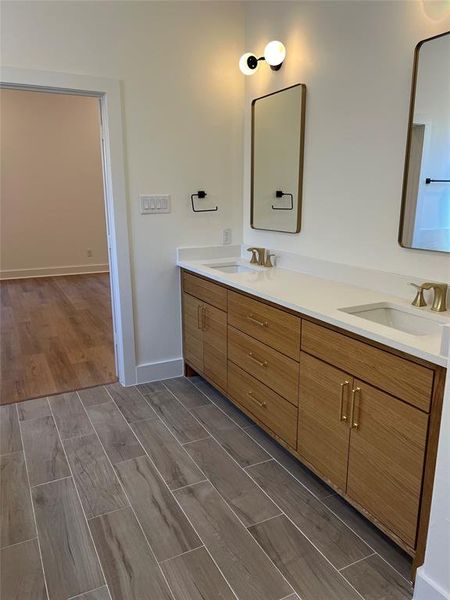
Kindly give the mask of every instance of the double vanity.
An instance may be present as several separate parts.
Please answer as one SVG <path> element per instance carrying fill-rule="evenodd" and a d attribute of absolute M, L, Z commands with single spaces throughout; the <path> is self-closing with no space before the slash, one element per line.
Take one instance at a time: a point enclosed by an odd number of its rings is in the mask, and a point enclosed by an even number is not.
<path fill-rule="evenodd" d="M 429 517 L 446 366 L 445 351 L 450 330 L 449 313 L 414 307 L 407 302 L 369 290 L 277 267 L 273 269 L 255 265 L 243 260 L 188 260 L 180 258 L 178 264 L 181 268 L 184 354 L 186 375 L 200 374 L 219 390 L 291 453 L 333 488 L 414 558 L 415 568 L 422 563 Z"/>

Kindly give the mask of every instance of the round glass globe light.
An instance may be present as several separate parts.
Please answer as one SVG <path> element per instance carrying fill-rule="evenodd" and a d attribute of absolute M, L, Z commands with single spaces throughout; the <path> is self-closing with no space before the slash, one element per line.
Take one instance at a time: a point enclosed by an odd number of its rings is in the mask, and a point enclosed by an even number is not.
<path fill-rule="evenodd" d="M 277 66 L 281 64 L 284 60 L 286 55 L 286 50 L 284 45 L 279 41 L 274 40 L 269 42 L 265 47 L 264 52 L 264 57 L 267 63 L 272 66 Z"/>
<path fill-rule="evenodd" d="M 247 76 L 252 75 L 257 71 L 259 67 L 259 63 L 257 63 L 255 68 L 250 68 L 248 64 L 248 60 L 249 58 L 255 56 L 251 53 L 247 52 L 240 57 L 239 63 L 239 67 L 242 73 Z"/>

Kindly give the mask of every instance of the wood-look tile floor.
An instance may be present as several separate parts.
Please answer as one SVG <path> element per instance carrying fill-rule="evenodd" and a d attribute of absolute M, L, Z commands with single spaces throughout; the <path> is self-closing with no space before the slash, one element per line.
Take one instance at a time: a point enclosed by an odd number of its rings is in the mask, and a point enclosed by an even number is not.
<path fill-rule="evenodd" d="M 0 282 L 1 303 L 0 324 L 1 359 L 0 405 L 112 382 L 116 380 L 109 277 L 109 273 L 9 280 Z"/>
<path fill-rule="evenodd" d="M 1 499 L 0 506 L 1 542 L 1 571 L 0 594 L 2 600 L 194 600 L 409 600 L 412 595 L 409 558 L 201 378 L 182 378 L 124 389 L 116 384 L 0 407 L 1 429 Z"/>

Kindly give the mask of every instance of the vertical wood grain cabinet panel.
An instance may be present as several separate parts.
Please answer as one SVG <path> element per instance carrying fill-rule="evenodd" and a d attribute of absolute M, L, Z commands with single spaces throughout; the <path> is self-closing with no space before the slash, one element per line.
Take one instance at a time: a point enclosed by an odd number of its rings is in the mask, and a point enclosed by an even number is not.
<path fill-rule="evenodd" d="M 350 431 L 349 427 L 350 397 L 352 377 L 344 372 L 302 352 L 300 360 L 300 393 L 299 398 L 298 453 L 321 474 L 341 490 L 345 492 L 347 476 L 347 462 Z"/>
<path fill-rule="evenodd" d="M 227 387 L 227 314 L 224 312 L 212 306 L 204 304 L 203 335 L 203 349 L 204 371 L 205 375 L 213 382 L 226 391 Z"/>
<path fill-rule="evenodd" d="M 350 438 L 347 491 L 348 496 L 366 509 L 383 524 L 395 533 L 411 547 L 415 546 L 416 531 L 421 492 L 422 474 L 427 433 L 428 415 L 356 379 L 353 385 L 361 390 L 355 396 L 354 415 Z M 359 423 L 356 429 L 354 423 Z"/>
<path fill-rule="evenodd" d="M 187 361 L 191 364 L 193 368 L 203 372 L 203 333 L 201 327 L 201 308 L 203 304 L 200 300 L 184 292 L 183 297 L 183 334 L 184 356 Z"/>

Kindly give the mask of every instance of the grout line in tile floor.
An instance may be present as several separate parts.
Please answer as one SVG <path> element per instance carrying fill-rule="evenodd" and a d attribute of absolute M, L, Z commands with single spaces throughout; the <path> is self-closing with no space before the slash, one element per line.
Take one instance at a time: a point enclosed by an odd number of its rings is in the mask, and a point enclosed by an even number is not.
<path fill-rule="evenodd" d="M 369 555 L 359 559 L 337 570 L 340 572 L 344 571 L 344 570 L 369 558 L 378 554 L 375 552 L 374 552 L 370 554 Z"/>
<path fill-rule="evenodd" d="M 99 436 L 97 431 L 94 426 L 86 409 L 84 409 L 88 419 L 96 434 L 100 444 L 120 486 L 127 500 L 129 507 L 132 512 L 148 546 L 162 577 L 166 584 L 172 598 L 176 598 L 170 586 L 166 576 L 158 561 L 155 553 L 145 533 L 127 493 L 120 479 L 117 474 L 116 470 L 107 453 Z M 122 416 L 127 425 L 144 451 L 144 455 L 147 455 L 145 449 L 124 417 L 119 407 L 107 389 L 108 394 L 111 396 L 112 401 Z M 92 535 L 88 521 L 85 516 L 86 521 L 92 538 Z M 106 577 L 105 578 L 105 582 L 111 595 Z M 98 557 L 97 548 L 96 550 L 97 555 Z M 103 568 L 101 565 L 102 571 L 103 573 Z"/>
<path fill-rule="evenodd" d="M 89 590 L 68 598 L 65 600 L 75 600 L 79 598 L 82 598 L 83 596 L 102 589 L 106 587 L 107 591 L 108 591 L 109 597 L 111 600 L 111 596 L 109 590 L 109 589 L 106 584 L 105 585 Z"/>
<path fill-rule="evenodd" d="M 50 598 L 47 583 L 47 579 L 43 562 L 42 553 L 39 536 L 39 531 L 38 529 L 33 500 L 29 474 L 28 463 L 26 455 L 25 448 L 23 441 L 23 435 L 21 426 L 21 422 L 19 419 L 18 407 L 16 403 L 16 417 L 17 417 L 23 453 L 26 472 L 28 484 L 29 492 L 30 499 L 37 542 L 38 550 L 42 572 L 47 600 Z"/>
<path fill-rule="evenodd" d="M 211 435 L 208 435 L 208 436 L 200 438 L 195 440 L 191 440 L 187 442 L 181 443 L 182 446 L 186 446 L 197 442 L 206 440 L 211 438 Z M 195 419 L 202 425 L 202 427 L 206 429 L 198 420 L 199 419 Z M 185 410 L 187 410 L 189 409 L 187 409 L 182 405 Z M 176 398 L 178 402 L 179 402 L 178 398 Z M 193 414 L 189 411 L 189 414 Z"/>
<path fill-rule="evenodd" d="M 104 584 L 107 588 L 109 593 L 109 588 L 107 582 L 104 571 L 93 537 L 88 521 L 78 488 L 76 483 L 76 479 L 73 475 L 72 468 L 68 458 L 65 446 L 61 437 L 58 425 L 54 416 L 51 404 L 47 398 L 50 411 L 55 424 L 56 429 L 67 463 L 72 479 L 77 496 L 86 524 L 91 541 L 97 558 L 104 581 Z M 76 394 L 81 403 L 81 399 L 77 391 Z M 88 413 L 82 406 L 86 414 Z"/>
<path fill-rule="evenodd" d="M 24 543 L 32 541 L 36 539 L 37 539 L 37 534 L 36 536 L 11 544 L 5 546 L 1 546 L 0 550 L 6 550 Z"/>
<path fill-rule="evenodd" d="M 65 476 L 60 478 L 49 480 L 29 487 L 32 489 L 46 485 L 51 484 L 65 479 L 69 479 L 73 476 L 71 475 L 67 476 Z"/>
<path fill-rule="evenodd" d="M 91 517 L 86 517 L 86 519 L 88 523 L 94 519 L 100 517 L 124 510 L 125 509 L 130 508 L 129 504 L 128 506 L 124 506 L 116 509 L 110 510 L 112 511 L 107 511 L 103 513 L 94 515 Z M 77 484 L 74 481 L 75 485 Z"/>
<path fill-rule="evenodd" d="M 159 561 L 161 565 L 172 560 L 196 551 L 202 548 L 206 548 L 204 544 L 203 543 L 197 547 L 191 549 L 168 558 Z"/>
<path fill-rule="evenodd" d="M 269 458 L 255 463 L 249 464 L 244 467 L 241 466 L 241 467 L 245 472 L 246 470 L 246 469 L 264 464 L 273 460 L 275 459 L 268 453 L 269 454 Z"/>
<path fill-rule="evenodd" d="M 178 487 L 178 488 L 171 489 L 172 492 L 176 492 L 184 489 L 190 487 L 192 487 L 201 483 L 209 482 L 210 483 L 208 479 L 204 479 L 193 483 Z M 197 466 L 198 466 L 197 463 L 193 463 Z"/>
<path fill-rule="evenodd" d="M 251 440 L 270 455 L 275 462 L 279 465 L 301 485 L 310 493 L 329 511 L 361 540 L 372 550 L 374 554 L 378 554 L 372 546 L 355 530 L 348 524 L 336 513 L 322 501 L 334 495 L 338 495 L 335 491 L 322 498 L 319 497 L 302 482 L 280 462 L 256 440 L 252 438 L 246 430 L 253 427 L 260 427 L 255 423 L 245 427 L 243 427 L 234 421 L 230 416 L 226 414 L 224 410 L 214 402 L 213 398 L 204 393 L 193 381 L 189 382 L 202 393 L 224 414 L 234 422 L 236 426 L 250 437 Z M 411 586 L 411 581 L 402 575 L 392 564 L 379 554 L 380 558 L 387 564 L 405 581 Z M 250 465 L 247 467 L 242 467 L 245 471 L 245 469 L 256 465 Z M 282 445 L 279 446 L 284 449 Z"/>

